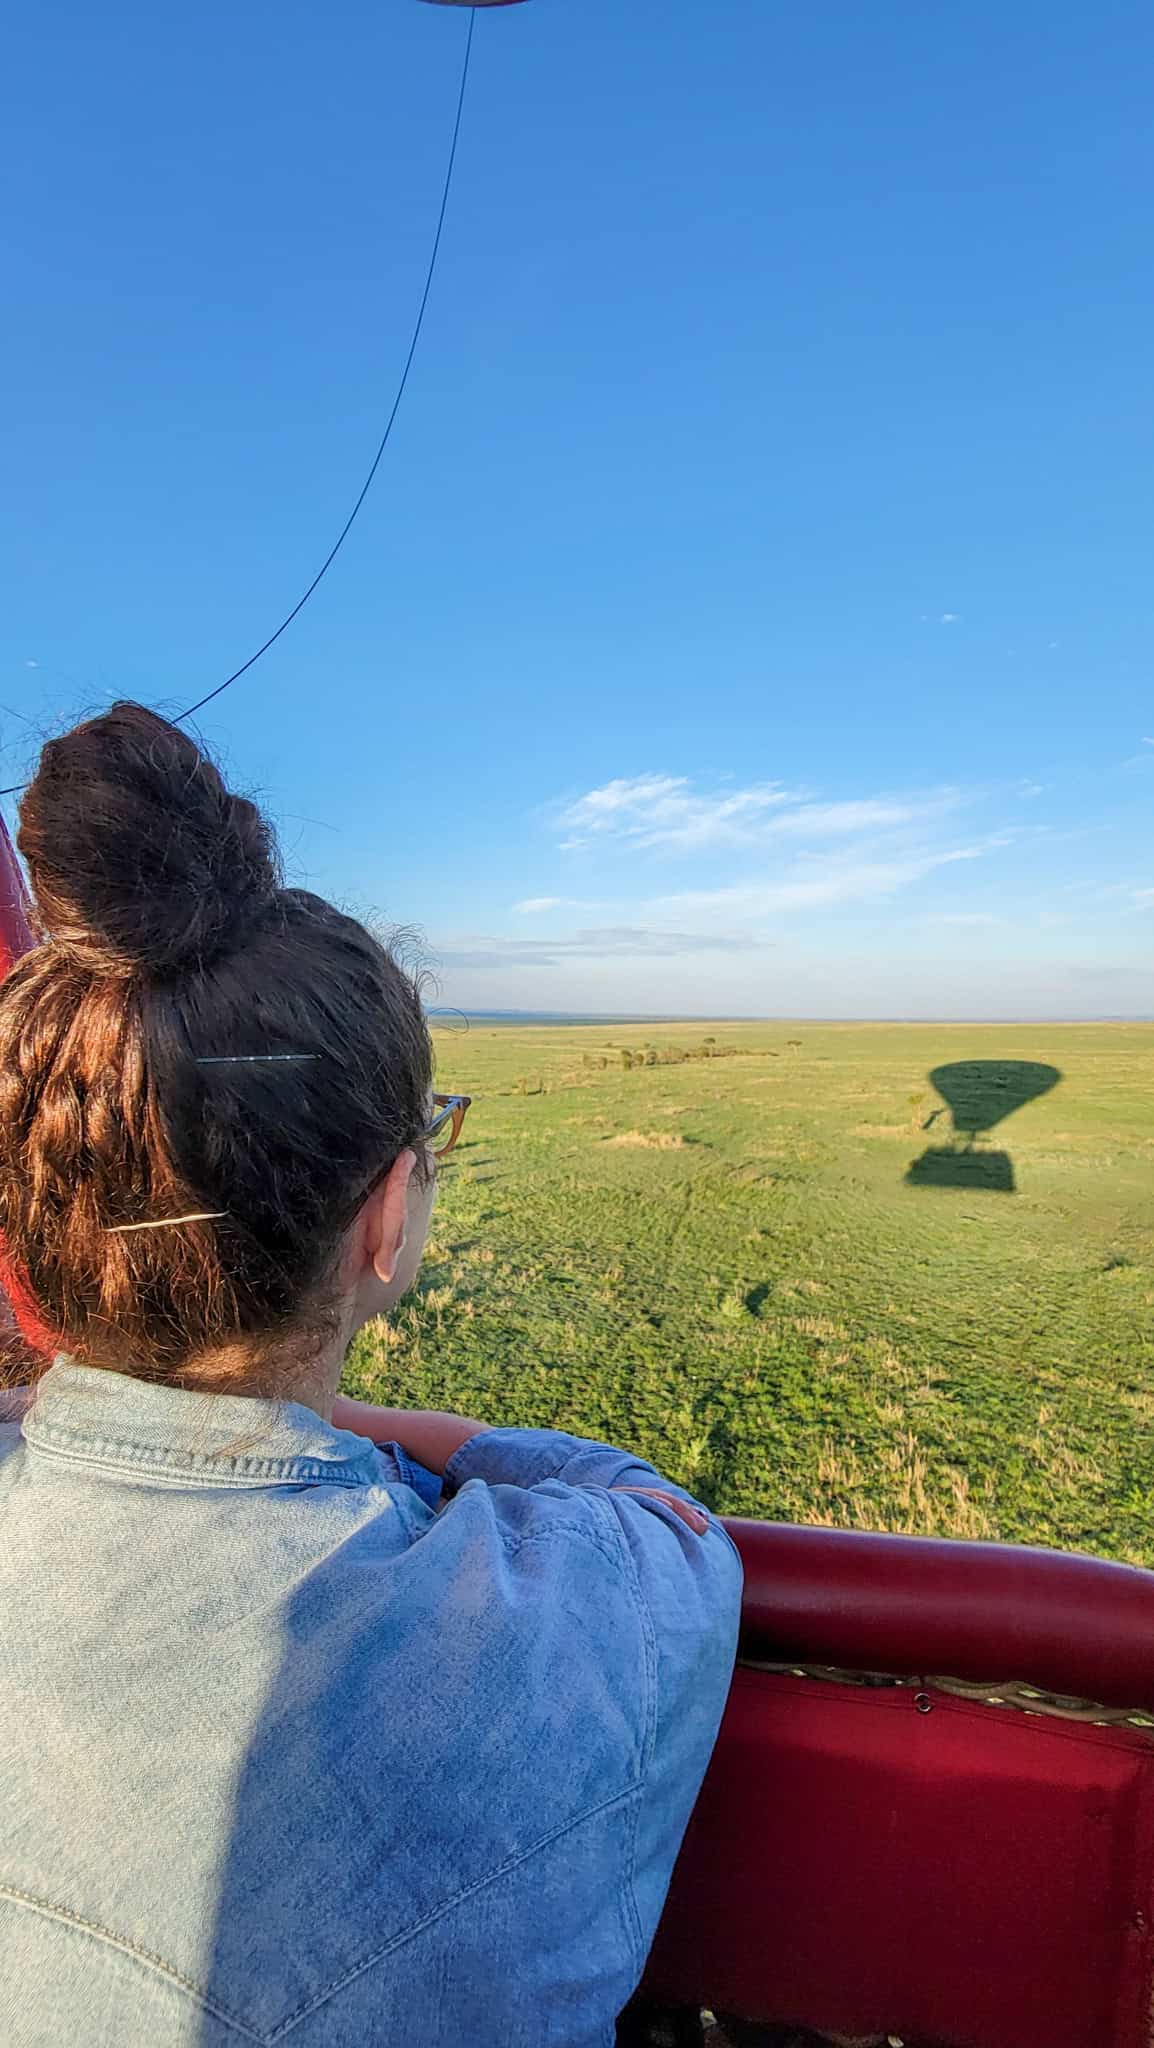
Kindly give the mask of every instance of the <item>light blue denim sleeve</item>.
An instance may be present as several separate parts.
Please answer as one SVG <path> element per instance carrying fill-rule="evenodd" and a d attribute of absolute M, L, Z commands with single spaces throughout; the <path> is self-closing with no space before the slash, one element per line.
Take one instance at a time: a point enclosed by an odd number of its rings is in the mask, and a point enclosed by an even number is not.
<path fill-rule="evenodd" d="M 604 1497 L 630 1561 L 647 1624 L 648 1652 L 654 1671 L 651 1759 L 638 1818 L 633 1875 L 634 1898 L 646 1957 L 656 1933 L 675 1864 L 715 1746 L 730 1689 L 737 1652 L 744 1574 L 739 1554 L 721 1523 L 712 1518 L 704 1536 L 691 1531 L 669 1508 L 652 1499 L 611 1492 Z"/>
<path fill-rule="evenodd" d="M 470 1479 L 478 1478 L 491 1485 L 536 1486 L 552 1478 L 577 1488 L 608 1488 L 626 1486 L 656 1486 L 686 1501 L 694 1498 L 685 1489 L 663 1477 L 653 1466 L 627 1451 L 558 1431 L 526 1429 L 493 1429 L 467 1440 L 447 1463 L 444 1482 L 446 1494 L 455 1492 Z"/>
<path fill-rule="evenodd" d="M 442 1503 L 443 1482 L 440 1476 L 433 1473 L 410 1457 L 398 1442 L 390 1442 L 377 1445 L 378 1452 L 386 1468 L 386 1477 L 412 1488 L 424 1504 L 435 1511 Z"/>
<path fill-rule="evenodd" d="M 742 1562 L 724 1527 L 712 1516 L 706 1533 L 699 1536 L 658 1500 L 613 1489 L 654 1486 L 682 1500 L 694 1497 L 629 1452 L 557 1432 L 501 1430 L 474 1437 L 457 1452 L 446 1469 L 446 1493 L 477 1477 L 491 1485 L 544 1486 L 549 1480 L 594 1493 L 634 1592 L 642 1629 L 647 1701 L 647 1762 L 633 1855 L 633 1890 L 644 1958 L 656 1933 L 676 1859 L 716 1741 L 732 1679 L 738 1640 L 743 1584 Z"/>

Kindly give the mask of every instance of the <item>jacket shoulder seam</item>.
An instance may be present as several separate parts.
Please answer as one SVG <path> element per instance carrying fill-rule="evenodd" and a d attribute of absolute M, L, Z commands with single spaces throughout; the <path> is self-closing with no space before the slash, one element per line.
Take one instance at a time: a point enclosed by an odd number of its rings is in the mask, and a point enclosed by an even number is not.
<path fill-rule="evenodd" d="M 636 1801 L 641 1789 L 640 1782 L 635 1782 L 554 1828 L 527 1848 L 511 1855 L 502 1863 L 430 1910 L 417 1921 L 389 1938 L 387 1942 L 347 1970 L 340 1977 L 279 2023 L 266 2040 L 267 2048 L 272 2048 L 295 2028 L 350 1985 L 451 1912 L 533 1859 L 558 1841 L 596 1817 L 629 1800 Z"/>
<path fill-rule="evenodd" d="M 104 1946 L 112 1947 L 154 1974 L 158 1974 L 195 2001 L 197 2005 L 246 2040 L 264 2046 L 266 2037 L 255 2031 L 212 1996 L 185 1976 L 165 1958 L 76 1911 L 0 1880 L 0 1897 L 68 1927 Z"/>

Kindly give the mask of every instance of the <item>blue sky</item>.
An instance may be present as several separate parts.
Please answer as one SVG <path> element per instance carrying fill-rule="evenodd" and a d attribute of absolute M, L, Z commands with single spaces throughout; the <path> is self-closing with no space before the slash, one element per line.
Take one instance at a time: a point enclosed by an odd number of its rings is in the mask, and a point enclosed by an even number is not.
<path fill-rule="evenodd" d="M 334 571 L 286 639 L 203 717 L 203 735 L 280 819 L 293 878 L 423 931 L 445 1004 L 506 1008 L 921 1016 L 1154 1014 L 1154 667 L 1150 83 L 1154 18 L 1141 4 L 771 5 L 757 0 L 530 0 L 480 14 L 459 174 L 423 347 L 377 488 Z M 38 738 L 120 693 L 179 710 L 263 640 L 318 566 L 354 497 L 402 364 L 432 230 L 468 18 L 410 0 L 206 4 L 174 12 L 133 0 L 59 1 L 8 23 L 0 143 L 7 212 L 0 715 L 6 782 L 25 772 Z"/>

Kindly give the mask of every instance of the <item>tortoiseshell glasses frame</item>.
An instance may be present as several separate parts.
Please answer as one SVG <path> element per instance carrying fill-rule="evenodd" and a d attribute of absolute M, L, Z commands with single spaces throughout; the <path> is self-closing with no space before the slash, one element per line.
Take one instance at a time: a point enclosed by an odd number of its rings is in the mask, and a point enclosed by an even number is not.
<path fill-rule="evenodd" d="M 472 1102 L 471 1096 L 434 1094 L 433 1102 L 437 1113 L 423 1134 L 438 1162 L 447 1157 L 458 1143 L 466 1114 Z"/>

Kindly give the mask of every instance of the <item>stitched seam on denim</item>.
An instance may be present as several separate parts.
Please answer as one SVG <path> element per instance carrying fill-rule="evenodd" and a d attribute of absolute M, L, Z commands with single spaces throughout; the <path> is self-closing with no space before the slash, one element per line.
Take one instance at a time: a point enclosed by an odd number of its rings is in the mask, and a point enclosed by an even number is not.
<path fill-rule="evenodd" d="M 545 1527 L 528 1530 L 507 1542 L 506 1548 L 513 1556 L 530 1545 L 571 1540 L 581 1542 L 594 1549 L 598 1554 L 619 1576 L 623 1577 L 619 1557 L 605 1545 L 594 1531 L 571 1523 L 556 1522 Z"/>
<path fill-rule="evenodd" d="M 386 1448 L 391 1452 L 397 1468 L 398 1478 L 390 1483 L 400 1485 L 415 1493 L 422 1507 L 434 1512 L 429 1502 L 425 1498 L 417 1481 L 415 1463 L 399 1445 L 391 1444 Z M 377 1445 L 378 1456 L 384 1456 L 385 1446 Z M 390 1482 L 386 1479 L 383 1483 L 387 1486 Z"/>
<path fill-rule="evenodd" d="M 526 1545 L 569 1538 L 580 1541 L 595 1549 L 601 1558 L 620 1576 L 624 1576 L 619 1549 L 616 1543 L 607 1544 L 594 1529 L 574 1522 L 556 1519 L 543 1526 L 514 1535 L 498 1529 L 506 1554 L 515 1555 Z M 597 1489 L 582 1487 L 569 1490 L 584 1500 L 596 1498 Z M 452 1513 L 459 1495 L 446 1502 L 437 1521 L 444 1522 Z"/>
<path fill-rule="evenodd" d="M 179 1454 L 102 1440 L 86 1448 L 74 1448 L 89 1441 L 76 1437 L 71 1445 L 50 1439 L 44 1430 L 25 1438 L 32 1450 L 101 1469 L 140 1473 L 149 1477 L 166 1475 L 182 1483 L 221 1485 L 243 1485 L 258 1481 L 285 1481 L 303 1484 L 329 1483 L 349 1487 L 368 1487 L 380 1484 L 379 1477 L 368 1462 L 329 1464 L 305 1458 L 283 1459 L 229 1457 L 216 1462 L 206 1453 Z M 103 1451 L 122 1452 L 120 1456 L 102 1456 Z"/>
<path fill-rule="evenodd" d="M 406 1486 L 413 1487 L 412 1465 L 408 1455 L 401 1446 L 388 1445 L 388 1448 L 396 1465 L 400 1482 Z M 378 1453 L 383 1459 L 385 1454 L 385 1446 L 377 1446 Z"/>
<path fill-rule="evenodd" d="M 513 1855 L 501 1865 L 428 1912 L 422 1919 L 394 1936 L 380 1948 L 346 1971 L 344 1975 L 282 2021 L 267 2037 L 266 2048 L 270 2048 L 345 1988 L 447 1914 L 517 1869 L 570 1833 L 622 1802 L 636 1796 L 640 1786 L 633 1784 L 574 1818 L 563 1823 L 528 1848 Z"/>
<path fill-rule="evenodd" d="M 80 1914 L 0 1881 L 0 1896 L 59 1922 L 121 1952 L 159 1974 L 193 1997 L 202 2008 L 249 2040 L 263 2045 L 266 2039 L 229 2011 L 161 1957 Z"/>
<path fill-rule="evenodd" d="M 613 1527 L 640 1620 L 646 1675 L 646 1718 L 640 1790 L 643 1795 L 647 1787 L 656 1744 L 658 1670 L 657 1647 L 652 1617 L 641 1584 L 636 1565 L 621 1523 L 605 1491 L 598 1497 L 598 1505 Z M 636 1852 L 641 1806 L 640 1797 L 634 1805 L 627 1858 L 627 1895 L 633 1926 L 638 1973 L 644 1972 L 648 1952 L 641 1923 L 635 1888 Z"/>
<path fill-rule="evenodd" d="M 411 1509 L 405 1500 L 403 1484 L 381 1480 L 378 1476 L 371 1482 L 371 1491 L 382 1501 L 381 1513 L 386 1505 L 398 1517 L 411 1548 L 426 1532 L 417 1525 Z"/>

